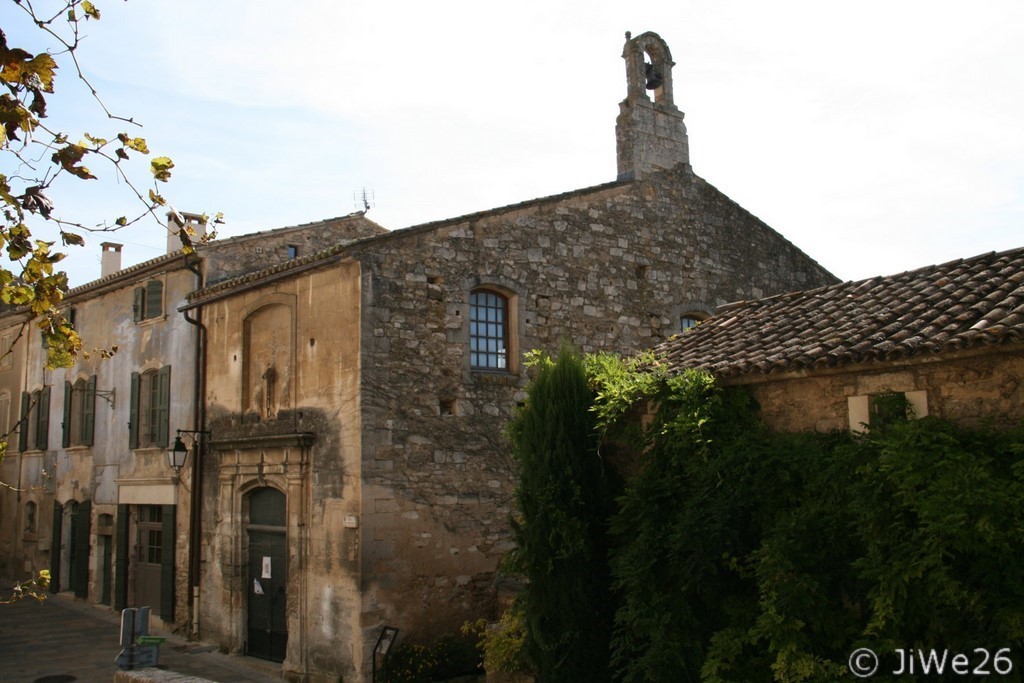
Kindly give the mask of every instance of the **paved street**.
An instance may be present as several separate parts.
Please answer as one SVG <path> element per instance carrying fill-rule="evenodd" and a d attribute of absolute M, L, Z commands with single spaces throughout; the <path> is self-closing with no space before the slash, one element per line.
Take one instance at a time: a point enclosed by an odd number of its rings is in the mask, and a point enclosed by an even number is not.
<path fill-rule="evenodd" d="M 83 604 L 66 594 L 51 597 L 42 603 L 29 599 L 10 605 L 0 605 L 0 680 L 4 683 L 109 683 L 117 670 L 114 660 L 119 651 L 119 615 L 109 609 Z M 168 639 L 160 648 L 160 668 L 224 683 L 267 683 L 280 680 L 278 665 L 245 657 L 228 656 L 218 652 L 214 646 L 160 633 Z M 0 595 L 10 595 L 5 589 Z"/>

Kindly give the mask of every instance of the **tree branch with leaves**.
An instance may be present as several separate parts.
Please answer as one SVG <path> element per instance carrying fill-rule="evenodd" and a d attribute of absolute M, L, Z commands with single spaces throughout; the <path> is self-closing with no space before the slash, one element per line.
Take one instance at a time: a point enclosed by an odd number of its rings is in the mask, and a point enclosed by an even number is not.
<path fill-rule="evenodd" d="M 0 244 L 7 258 L 0 264 L 0 303 L 26 308 L 41 333 L 48 350 L 47 367 L 67 367 L 74 364 L 83 342 L 61 311 L 61 303 L 69 287 L 67 274 L 57 268 L 68 248 L 85 246 L 84 233 L 116 231 L 150 218 L 165 229 L 160 213 L 167 212 L 180 227 L 178 233 L 185 253 L 193 252 L 195 233 L 161 193 L 160 187 L 170 179 L 174 163 L 168 156 L 150 157 L 147 170 L 152 187 L 144 190 L 136 160 L 151 155 L 146 140 L 134 134 L 139 124 L 132 118 L 113 114 L 105 104 L 78 61 L 84 23 L 100 20 L 100 9 L 89 0 L 65 0 L 59 3 L 10 0 L 23 12 L 27 25 L 39 30 L 50 46 L 38 53 L 10 44 L 6 33 L 0 29 L 0 210 L 3 214 Z M 91 226 L 76 218 L 59 201 L 55 184 L 62 176 L 85 182 L 100 180 L 97 169 L 102 166 L 128 193 L 137 209 Z M 51 127 L 46 124 L 48 98 L 56 92 L 62 62 L 88 92 L 107 119 L 122 128 L 102 137 L 88 132 L 73 133 Z M 216 224 L 223 221 L 219 213 L 211 221 L 204 215 L 203 220 Z M 211 239 L 216 233 L 210 232 L 201 239 Z"/>
<path fill-rule="evenodd" d="M 0 598 L 0 605 L 11 604 L 25 598 L 32 598 L 40 602 L 44 601 L 47 597 L 46 592 L 48 590 L 51 578 L 49 570 L 41 570 L 36 578 L 18 582 L 11 589 L 11 595 L 6 598 Z"/>

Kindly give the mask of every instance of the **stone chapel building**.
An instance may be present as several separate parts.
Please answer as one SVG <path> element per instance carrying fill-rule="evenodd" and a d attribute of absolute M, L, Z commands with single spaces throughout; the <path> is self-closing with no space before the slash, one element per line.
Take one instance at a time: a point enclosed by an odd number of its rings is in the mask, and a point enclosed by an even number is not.
<path fill-rule="evenodd" d="M 204 328 L 202 395 L 196 429 L 208 433 L 198 466 L 200 550 L 196 611 L 200 636 L 230 650 L 281 661 L 285 676 L 298 680 L 369 681 L 374 645 L 385 625 L 400 629 L 402 638 L 425 641 L 457 630 L 464 620 L 493 615 L 499 561 L 512 547 L 509 521 L 516 469 L 503 431 L 528 383 L 521 356 L 533 348 L 555 351 L 564 339 L 587 351 L 635 352 L 667 338 L 726 303 L 830 284 L 836 279 L 800 250 L 693 172 L 682 114 L 674 104 L 671 55 L 663 39 L 649 32 L 625 42 L 627 91 L 616 126 L 619 174 L 606 184 L 360 239 L 198 289 L 180 309 Z"/>

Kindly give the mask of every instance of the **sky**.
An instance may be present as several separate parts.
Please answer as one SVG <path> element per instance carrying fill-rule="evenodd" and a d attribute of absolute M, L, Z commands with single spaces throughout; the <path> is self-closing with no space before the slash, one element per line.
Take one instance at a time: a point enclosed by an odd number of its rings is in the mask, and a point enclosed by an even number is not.
<path fill-rule="evenodd" d="M 368 217 L 391 230 L 610 182 L 616 175 L 614 123 L 627 89 L 622 51 L 625 32 L 656 31 L 671 47 L 676 106 L 685 113 L 693 170 L 845 281 L 888 274 L 1024 244 L 1024 2 L 997 0 L 975 3 L 932 1 L 658 0 L 634 3 L 593 0 L 523 0 L 507 3 L 388 0 L 216 0 L 94 0 L 103 17 L 86 25 L 78 59 L 109 110 L 143 125 L 106 120 L 65 61 L 50 106 L 50 125 L 111 137 L 121 130 L 145 137 L 153 153 L 174 159 L 173 178 L 161 191 L 180 211 L 224 213 L 223 237 L 337 217 L 361 209 L 364 188 L 372 197 Z M 100 241 L 122 242 L 125 267 L 166 253 L 166 233 L 152 221 L 113 234 L 95 233 L 64 262 L 74 286 L 99 277 Z M 69 180 L 53 191 L 58 206 L 92 224 L 134 211 L 130 189 L 97 164 L 98 181 Z M 11 45 L 42 45 L 12 0 L 0 0 L 0 22 Z"/>

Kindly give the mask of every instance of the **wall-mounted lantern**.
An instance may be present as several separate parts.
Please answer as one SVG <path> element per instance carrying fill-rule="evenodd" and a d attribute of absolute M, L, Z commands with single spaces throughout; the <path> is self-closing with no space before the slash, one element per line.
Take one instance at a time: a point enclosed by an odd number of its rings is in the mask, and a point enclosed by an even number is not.
<path fill-rule="evenodd" d="M 167 452 L 168 465 L 174 472 L 174 478 L 175 482 L 180 481 L 180 473 L 186 462 L 189 450 L 189 448 L 182 439 L 183 434 L 191 438 L 193 446 L 199 447 L 200 437 L 204 435 L 209 436 L 209 432 L 178 429 L 173 446 Z"/>

